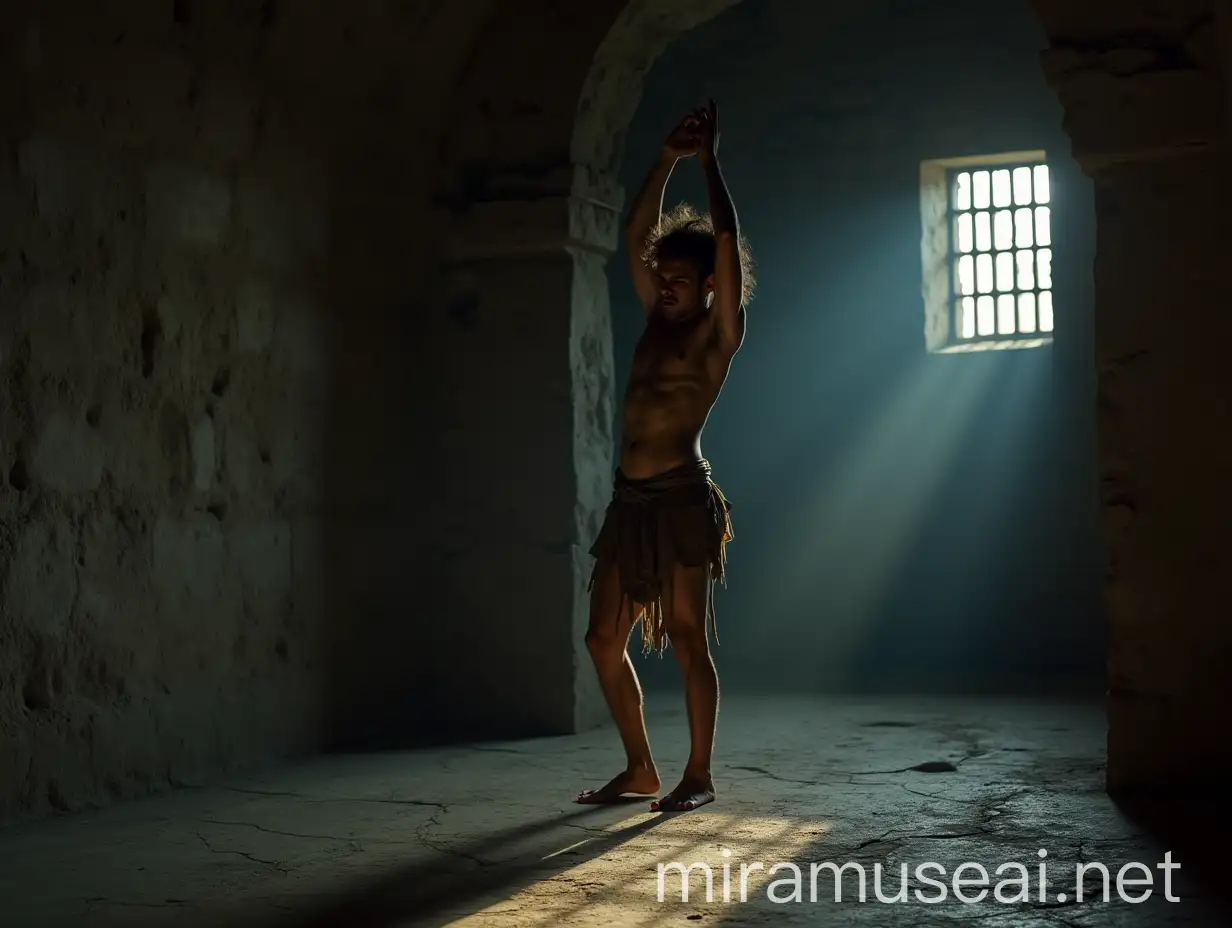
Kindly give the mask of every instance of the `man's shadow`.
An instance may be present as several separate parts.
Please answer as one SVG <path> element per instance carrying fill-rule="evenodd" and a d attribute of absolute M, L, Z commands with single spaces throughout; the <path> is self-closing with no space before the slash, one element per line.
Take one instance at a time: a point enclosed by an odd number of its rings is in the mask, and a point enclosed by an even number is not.
<path fill-rule="evenodd" d="M 657 826 L 667 813 L 652 813 L 644 820 L 613 832 L 598 831 L 630 815 L 636 805 L 649 811 L 649 798 L 630 798 L 607 805 L 588 805 L 548 818 L 503 829 L 469 841 L 442 846 L 436 860 L 417 861 L 351 887 L 273 920 L 246 918 L 236 903 L 203 914 L 218 918 L 213 924 L 242 925 L 251 928 L 390 928 L 407 924 L 422 926 L 445 925 L 525 889 L 600 856 Z M 499 860 L 516 845 L 571 824 L 584 824 L 596 829 L 588 841 L 546 858 L 537 853 L 507 861 Z"/>

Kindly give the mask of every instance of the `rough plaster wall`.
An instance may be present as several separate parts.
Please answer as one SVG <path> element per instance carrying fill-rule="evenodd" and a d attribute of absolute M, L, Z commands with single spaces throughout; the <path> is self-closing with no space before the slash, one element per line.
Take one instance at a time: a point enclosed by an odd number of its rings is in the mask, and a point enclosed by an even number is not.
<path fill-rule="evenodd" d="M 410 538 L 399 521 L 424 502 L 402 487 L 424 473 L 414 443 L 525 409 L 474 395 L 471 406 L 416 433 L 390 428 L 441 365 L 405 374 L 431 355 L 413 324 L 438 215 L 422 211 L 442 114 L 453 114 L 448 153 L 463 167 L 440 186 L 454 208 L 504 196 L 504 259 L 527 242 L 507 234 L 509 215 L 570 260 L 610 251 L 616 204 L 581 209 L 581 197 L 612 189 L 592 164 L 576 164 L 574 116 L 595 50 L 625 5 L 614 1 L 561 11 L 555 4 L 520 4 L 515 42 L 498 28 L 471 50 L 491 2 L 352 5 L 144 1 L 102 11 L 91 4 L 9 4 L 0 16 L 9 79 L 0 98 L 8 128 L 0 192 L 7 218 L 0 247 L 0 371 L 8 400 L 0 417 L 0 452 L 8 479 L 0 494 L 0 803 L 64 807 L 313 742 L 322 700 L 336 725 L 382 701 L 424 598 L 404 595 L 407 568 L 442 545 Z M 1128 532 L 1115 544 L 1157 566 L 1158 583 L 1143 572 L 1129 598 L 1154 607 L 1144 618 L 1113 599 L 1113 626 L 1129 656 L 1170 649 L 1167 667 L 1191 655 L 1200 669 L 1183 679 L 1122 659 L 1113 697 L 1113 762 L 1146 777 L 1144 755 L 1117 747 L 1116 733 L 1145 723 L 1175 777 L 1189 774 L 1218 747 L 1195 748 L 1196 726 L 1226 717 L 1227 689 L 1219 672 L 1228 644 L 1212 606 L 1216 525 L 1226 524 L 1229 504 L 1212 475 L 1208 504 L 1199 511 L 1185 502 L 1194 475 L 1176 472 L 1175 446 L 1146 440 L 1153 419 L 1138 415 L 1107 445 L 1107 458 L 1120 446 L 1138 479 Z M 1099 125 L 1078 147 L 1093 168 L 1105 154 L 1182 148 L 1211 132 L 1207 31 L 1186 29 L 1208 9 L 1206 2 L 1033 4 L 1056 41 L 1078 44 L 1077 57 L 1050 60 L 1076 139 L 1083 125 Z M 1166 282 L 1195 274 L 1194 289 L 1227 250 L 1207 239 L 1165 275 L 1150 219 L 1194 215 L 1149 205 L 1194 190 L 1184 179 L 1191 167 L 1210 179 L 1204 195 L 1224 195 L 1214 155 L 1107 173 L 1100 229 L 1135 201 L 1134 267 L 1160 268 L 1160 286 L 1143 287 L 1125 298 L 1153 309 L 1140 319 L 1137 341 L 1167 346 L 1155 358 L 1178 371 L 1182 352 L 1202 347 L 1173 328 L 1160 332 Z M 546 584 L 569 578 L 573 602 L 553 605 L 551 655 L 576 667 L 578 536 L 561 536 L 570 565 L 541 582 L 507 573 L 522 611 L 485 620 L 492 626 L 530 614 Z M 1175 398 L 1205 409 L 1227 381 L 1213 348 L 1198 351 Z M 1198 64 L 1137 73 L 1142 35 L 1162 35 Z M 593 266 L 528 291 L 527 300 L 576 301 L 575 281 L 606 290 Z M 1174 520 L 1144 517 L 1176 503 L 1191 516 L 1205 544 L 1177 558 Z M 473 295 L 518 282 L 524 273 L 473 254 L 465 259 L 484 280 Z M 439 319 L 482 319 L 474 298 L 432 304 Z M 334 672 L 323 683 L 310 672 L 316 642 L 330 642 Z M 574 308 L 554 331 L 558 351 L 527 359 L 569 357 Z M 568 444 L 579 420 L 571 398 L 550 430 Z M 1100 283 L 1108 313 L 1119 292 L 1106 257 Z M 527 487 L 579 502 L 574 481 Z M 552 366 L 555 389 L 570 397 L 573 368 Z M 561 63 L 548 85 L 531 81 L 537 61 Z M 511 601 L 482 596 L 462 621 Z M 498 347 L 480 334 L 469 343 L 469 358 Z M 489 567 L 506 556 L 497 545 L 472 566 Z M 1120 120 L 1090 113 L 1124 100 Z M 464 61 L 472 62 L 461 90 L 447 95 Z M 453 591 L 474 585 L 474 571 L 459 571 Z M 625 127 L 577 127 L 597 139 Z M 498 685 L 487 695 L 485 710 L 509 695 Z M 519 198 L 559 197 L 538 211 Z M 1220 474 L 1225 458 L 1211 455 L 1204 473 Z M 490 542 L 500 534 L 487 524 L 477 533 Z"/>
<path fill-rule="evenodd" d="M 346 725 L 348 695 L 370 668 L 340 674 L 333 648 L 355 661 L 377 648 L 351 631 L 366 619 L 354 596 L 365 570 L 330 569 L 324 554 L 371 539 L 372 520 L 342 518 L 380 495 L 381 437 L 328 457 L 346 423 L 375 436 L 407 397 L 369 392 L 404 361 L 385 335 L 404 331 L 388 317 L 423 278 L 415 246 L 431 235 L 423 209 L 446 88 L 461 65 L 489 3 L 358 4 L 144 1 L 124 4 L 6 3 L 0 22 L 6 79 L 0 87 L 4 131 L 0 177 L 0 371 L 5 399 L 0 424 L 0 815 L 100 802 L 321 743 L 324 717 Z M 407 603 L 392 578 L 370 594 Z"/>
<path fill-rule="evenodd" d="M 1098 687 L 1103 660 L 1091 327 L 1094 219 L 1091 185 L 1070 156 L 1060 107 L 1037 62 L 1044 37 L 1023 0 L 949 0 L 943 5 L 874 0 L 855 9 L 791 0 L 749 0 L 680 39 L 655 66 L 631 131 L 622 181 L 635 186 L 683 104 L 715 95 L 722 113 L 724 172 L 758 263 L 759 282 L 750 331 L 703 444 L 739 514 L 728 588 L 719 593 L 723 645 L 715 651 L 725 687 L 960 690 L 1056 686 L 1056 678 L 1088 677 Z M 1063 310 L 1057 342 L 1043 351 L 986 352 L 969 356 L 928 356 L 921 337 L 919 164 L 924 158 L 1047 148 L 1054 180 L 1054 292 Z M 624 375 L 643 323 L 621 254 L 611 262 L 617 371 Z M 667 201 L 706 202 L 703 173 L 687 162 L 674 171 Z M 680 687 L 675 662 L 651 658 L 638 666 L 646 686 Z"/>

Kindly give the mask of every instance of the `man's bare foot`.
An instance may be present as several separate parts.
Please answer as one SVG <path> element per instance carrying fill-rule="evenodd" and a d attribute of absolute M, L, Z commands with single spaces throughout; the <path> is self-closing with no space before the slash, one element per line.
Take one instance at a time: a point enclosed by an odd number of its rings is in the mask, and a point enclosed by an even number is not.
<path fill-rule="evenodd" d="M 713 782 L 709 777 L 693 777 L 686 775 L 679 785 L 668 794 L 652 802 L 651 811 L 668 812 L 691 811 L 715 800 L 716 794 Z"/>
<path fill-rule="evenodd" d="M 625 796 L 653 796 L 660 788 L 660 781 L 655 766 L 634 766 L 626 769 L 598 790 L 584 790 L 575 801 L 580 804 L 600 804 L 616 802 Z"/>

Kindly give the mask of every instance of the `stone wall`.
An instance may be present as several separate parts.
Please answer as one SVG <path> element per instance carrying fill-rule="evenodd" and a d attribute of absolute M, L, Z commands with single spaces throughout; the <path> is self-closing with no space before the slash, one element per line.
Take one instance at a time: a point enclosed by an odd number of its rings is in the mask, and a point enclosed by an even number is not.
<path fill-rule="evenodd" d="M 1229 452 L 1221 433 L 1214 433 L 1229 371 L 1220 354 L 1227 318 L 1214 311 L 1222 293 L 1213 281 L 1224 260 L 1227 198 L 1225 95 L 1229 41 L 1226 0 L 1186 0 L 1165 4 L 1116 0 L 1030 0 L 1052 46 L 1042 61 L 1063 106 L 1075 157 L 1097 186 L 1096 348 L 1101 380 L 1101 448 L 1111 564 L 1107 598 L 1111 653 L 1109 781 L 1113 787 L 1190 784 L 1217 778 L 1229 749 L 1217 732 L 1232 706 L 1225 670 L 1232 634 L 1225 622 L 1218 575 L 1229 511 L 1225 472 Z M 527 94 L 531 71 L 500 66 L 507 40 L 494 33 L 478 50 L 486 65 L 457 100 L 483 105 L 454 107 L 457 113 L 473 113 L 453 135 L 473 142 L 480 155 L 458 159 L 459 166 L 473 166 L 492 154 L 488 169 L 451 179 L 450 190 L 462 190 L 461 177 L 478 178 L 485 198 L 541 197 L 541 179 L 557 179 L 558 225 L 564 225 L 570 194 L 589 196 L 596 170 L 606 160 L 583 142 L 609 112 L 633 113 L 632 105 L 572 113 L 567 93 Z M 573 82 L 579 57 L 564 37 L 593 42 L 613 10 L 608 2 L 591 6 L 595 20 L 569 24 L 552 4 L 521 4 L 515 35 L 543 39 L 516 43 L 526 61 L 569 50 L 558 80 Z M 634 12 L 668 7 L 685 17 L 705 3 L 636 0 L 627 7 Z M 531 115 L 536 134 L 506 148 L 510 126 Z M 560 143 L 561 124 L 577 118 L 568 149 Z M 652 24 L 668 20 L 623 13 L 620 20 Z M 644 65 L 622 91 L 636 98 Z M 662 47 L 662 37 L 647 25 L 655 40 L 645 45 Z M 605 86 L 623 86 L 609 75 Z"/>
<path fill-rule="evenodd" d="M 1214 732 L 1225 730 L 1232 706 L 1227 670 L 1232 659 L 1232 626 L 1224 619 L 1227 531 L 1232 502 L 1227 475 L 1232 464 L 1232 443 L 1219 427 L 1232 378 L 1224 351 L 1232 326 L 1225 310 L 1223 270 L 1232 237 L 1226 218 L 1232 201 L 1227 142 L 1226 91 L 1229 68 L 1229 7 L 1220 0 L 1188 0 L 1172 4 L 1036 3 L 1055 45 L 1043 62 L 1065 108 L 1076 157 L 1095 181 L 1098 230 L 1096 336 L 1105 529 L 1109 552 L 1106 592 L 1109 615 L 1109 784 L 1114 790 L 1221 784 L 1232 748 Z"/>
<path fill-rule="evenodd" d="M 371 707 L 373 669 L 404 690 L 406 667 L 372 662 L 390 646 L 381 623 L 391 615 L 405 628 L 418 607 L 403 585 L 415 548 L 401 518 L 413 495 L 391 498 L 416 439 L 406 420 L 410 386 L 402 375 L 415 351 L 415 318 L 433 224 L 425 203 L 445 96 L 489 3 L 366 4 L 153 2 L 132 3 L 10 3 L 0 13 L 0 126 L 0 374 L 4 398 L 0 433 L 0 814 L 79 807 L 337 740 Z"/>

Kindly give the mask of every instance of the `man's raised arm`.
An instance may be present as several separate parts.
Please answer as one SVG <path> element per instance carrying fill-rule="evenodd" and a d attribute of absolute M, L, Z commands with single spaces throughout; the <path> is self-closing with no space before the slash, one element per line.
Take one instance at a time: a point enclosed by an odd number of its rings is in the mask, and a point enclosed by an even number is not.
<path fill-rule="evenodd" d="M 702 128 L 701 162 L 706 178 L 710 211 L 716 242 L 714 281 L 714 309 L 719 336 L 727 349 L 733 353 L 742 345 L 745 330 L 744 285 L 740 248 L 740 228 L 735 208 L 721 172 L 717 157 L 719 138 L 716 106 L 711 100 L 708 106 L 703 112 Z"/>
<path fill-rule="evenodd" d="M 648 238 L 660 221 L 666 185 L 678 159 L 696 154 L 699 147 L 697 132 L 699 121 L 697 115 L 689 115 L 668 137 L 636 197 L 626 220 L 625 231 L 631 276 L 637 293 L 647 311 L 651 310 L 659 297 L 659 285 L 654 272 L 642 258 Z"/>

